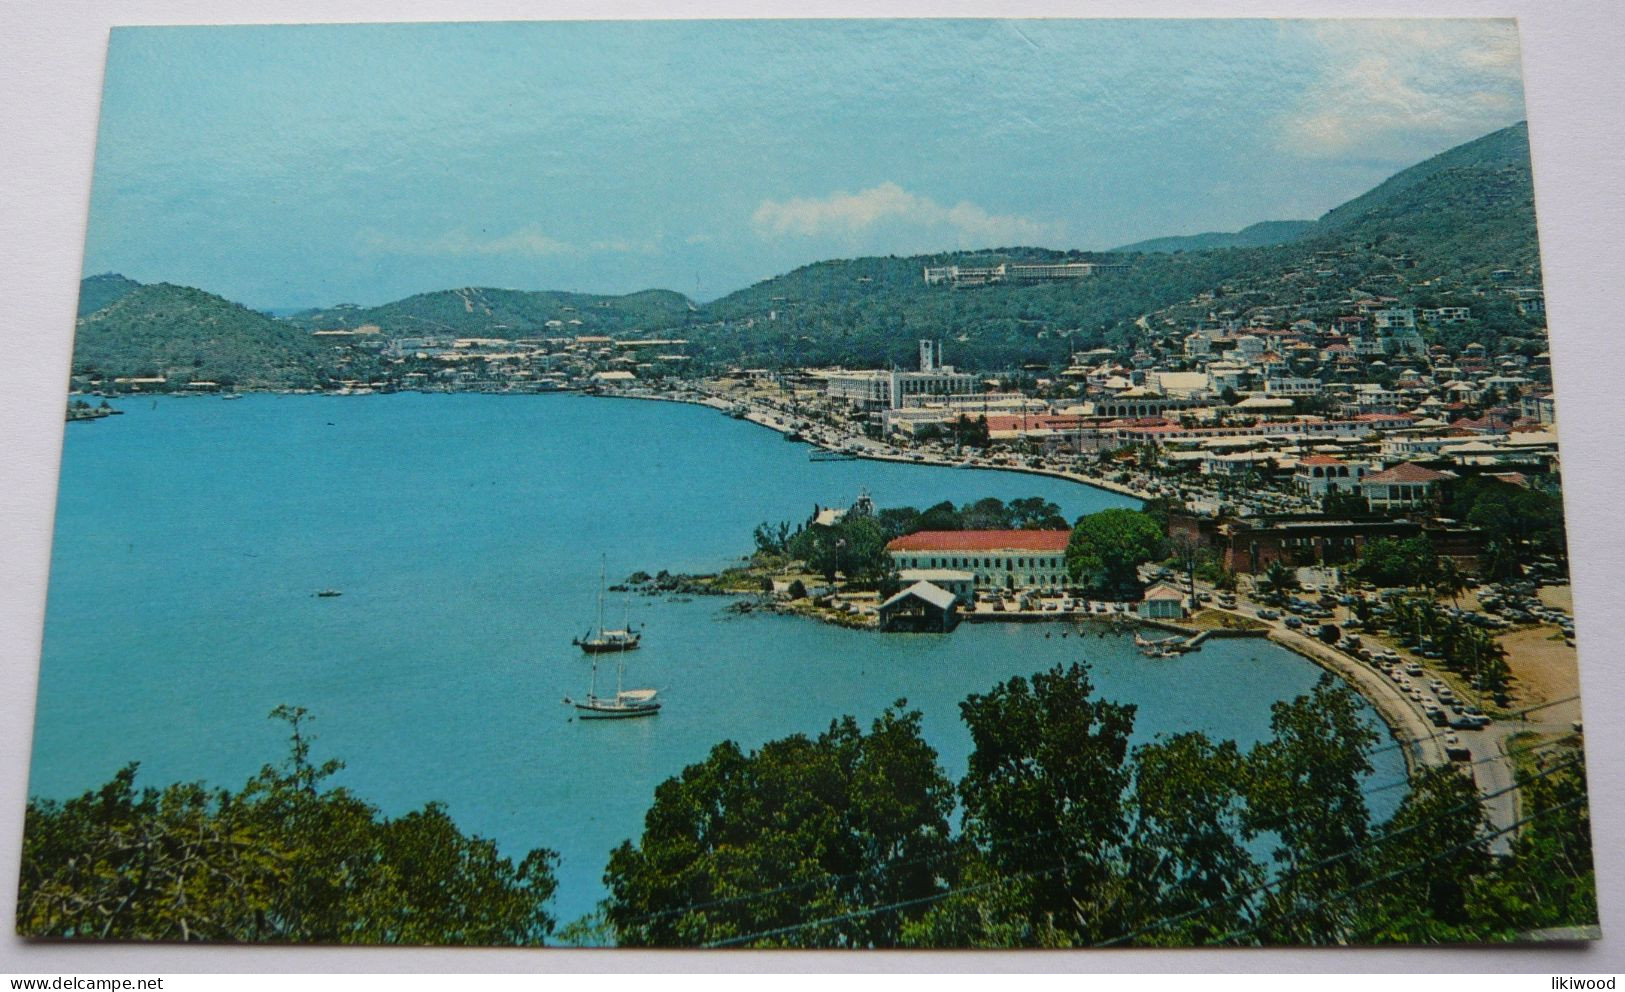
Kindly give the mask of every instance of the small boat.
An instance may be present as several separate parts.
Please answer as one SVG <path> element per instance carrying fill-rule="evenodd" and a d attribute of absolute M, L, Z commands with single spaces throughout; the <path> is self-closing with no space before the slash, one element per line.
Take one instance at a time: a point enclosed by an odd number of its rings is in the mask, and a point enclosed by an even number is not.
<path fill-rule="evenodd" d="M 605 567 L 601 563 L 601 579 L 598 600 L 598 623 L 596 632 L 572 640 L 572 644 L 579 647 L 588 654 L 623 652 L 638 649 L 641 641 L 641 633 L 632 630 L 628 623 L 621 629 L 613 630 L 604 628 L 604 595 L 606 578 Z"/>
<path fill-rule="evenodd" d="M 625 664 L 624 658 L 618 659 L 615 695 L 608 697 L 599 697 L 596 693 L 596 681 L 597 661 L 595 656 L 592 663 L 592 677 L 588 693 L 583 700 L 575 700 L 570 697 L 564 697 L 565 704 L 575 707 L 579 719 L 622 719 L 651 716 L 658 713 L 662 705 L 656 698 L 657 689 L 623 689 L 622 684 Z"/>
<path fill-rule="evenodd" d="M 342 595 L 341 591 L 333 589 L 323 589 L 314 593 L 312 597 L 319 598 L 334 598 Z"/>
<path fill-rule="evenodd" d="M 823 449 L 816 449 L 809 454 L 809 461 L 818 462 L 832 462 L 856 460 L 856 456 L 842 451 Z"/>

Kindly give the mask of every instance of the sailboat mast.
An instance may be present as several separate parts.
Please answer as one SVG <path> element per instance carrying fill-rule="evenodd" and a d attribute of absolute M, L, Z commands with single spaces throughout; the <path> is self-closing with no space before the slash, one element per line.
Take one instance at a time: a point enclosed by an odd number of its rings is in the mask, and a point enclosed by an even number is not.
<path fill-rule="evenodd" d="M 598 633 L 601 637 L 604 629 L 604 596 L 607 579 L 607 556 L 601 556 L 601 575 L 600 588 L 598 596 Z"/>

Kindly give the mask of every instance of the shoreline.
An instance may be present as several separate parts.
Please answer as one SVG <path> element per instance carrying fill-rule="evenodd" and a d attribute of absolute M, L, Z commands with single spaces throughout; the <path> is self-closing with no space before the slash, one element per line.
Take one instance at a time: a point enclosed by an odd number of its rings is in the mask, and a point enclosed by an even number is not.
<path fill-rule="evenodd" d="M 1373 708 L 1404 756 L 1408 775 L 1414 775 L 1422 767 L 1449 763 L 1434 729 L 1403 701 L 1394 697 L 1394 691 L 1385 679 L 1311 638 L 1273 626 L 1258 633 L 1285 650 L 1339 677 Z M 1047 476 L 1144 502 L 1153 497 L 1123 484 L 1085 477 L 1068 471 L 1022 465 L 964 465 L 927 456 L 918 459 L 906 454 L 861 450 L 850 454 L 857 459 L 944 468 L 963 467 L 981 471 L 1012 472 Z M 709 395 L 687 396 L 649 392 L 558 390 L 524 395 L 563 395 L 673 403 L 703 407 L 731 417 L 732 404 Z M 786 609 L 773 604 L 762 611 L 848 628 L 874 630 L 869 624 L 840 623 L 809 610 Z M 1029 617 L 965 617 L 963 622 L 1060 622 L 1080 619 L 1041 612 Z M 768 414 L 752 409 L 737 418 L 784 436 L 795 429 L 788 424 L 774 424 Z M 324 396 L 385 395 L 377 393 L 341 393 L 329 391 L 239 390 L 243 393 Z M 1123 629 L 1142 626 L 1173 628 L 1132 617 Z M 167 397 L 220 398 L 215 394 L 177 393 Z M 157 398 L 159 394 L 131 394 L 119 398 Z M 832 450 L 809 440 L 805 443 L 815 450 Z"/>
<path fill-rule="evenodd" d="M 1415 776 L 1421 769 L 1449 763 L 1434 727 L 1397 695 L 1386 679 L 1312 638 L 1273 626 L 1257 634 L 1339 678 L 1371 706 L 1404 758 L 1408 776 Z M 1058 478 L 1146 502 L 1152 497 L 1122 484 L 1091 480 L 1065 471 L 1024 466 L 998 466 L 970 465 L 973 470 L 1021 472 Z M 679 403 L 705 407 L 727 415 L 730 407 L 715 397 L 691 398 L 651 393 L 615 393 L 583 393 L 588 396 Z M 959 465 L 928 457 L 918 460 L 908 456 L 862 451 L 853 453 L 854 458 L 951 468 Z M 962 623 L 1063 621 L 1070 618 L 1041 613 L 1031 616 L 965 616 Z M 776 425 L 756 410 L 749 410 L 740 418 L 783 436 L 791 431 L 789 425 Z M 829 623 L 834 622 L 804 611 L 778 609 L 773 612 Z M 1135 617 L 1132 625 L 1171 628 L 1160 624 L 1146 623 Z M 809 440 L 808 444 L 819 450 L 831 450 Z"/>
<path fill-rule="evenodd" d="M 1138 500 L 1143 503 L 1155 498 L 1153 494 L 1140 491 L 1121 483 L 1090 477 L 1060 469 L 1042 468 L 1025 465 L 965 465 L 927 455 L 915 459 L 913 455 L 870 450 L 848 452 L 855 459 L 949 468 L 965 468 L 984 471 L 1021 473 L 1047 476 Z M 729 416 L 729 406 L 725 401 L 709 396 L 697 399 L 650 392 L 639 393 L 621 392 L 582 392 L 582 396 L 677 403 L 705 407 Z M 760 426 L 782 436 L 794 430 L 789 424 L 775 424 L 759 411 L 749 409 L 743 416 L 735 418 Z M 804 439 L 805 443 L 817 450 L 834 451 L 813 441 Z"/>

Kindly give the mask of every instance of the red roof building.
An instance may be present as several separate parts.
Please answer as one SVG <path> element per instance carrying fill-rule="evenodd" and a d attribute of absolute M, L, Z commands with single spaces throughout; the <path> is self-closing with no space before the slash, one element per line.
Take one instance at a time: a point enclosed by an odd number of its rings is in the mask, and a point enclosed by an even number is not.
<path fill-rule="evenodd" d="M 1064 552 L 1072 532 L 1063 530 L 964 530 L 960 531 L 922 531 L 896 538 L 887 545 L 888 551 L 933 552 L 975 552 L 998 551 Z"/>
<path fill-rule="evenodd" d="M 897 538 L 888 543 L 887 549 L 899 569 L 949 569 L 973 573 L 975 588 L 1012 590 L 1033 589 L 1060 590 L 1069 583 L 1064 553 L 1072 535 L 1068 530 L 967 530 L 963 531 L 923 531 Z"/>

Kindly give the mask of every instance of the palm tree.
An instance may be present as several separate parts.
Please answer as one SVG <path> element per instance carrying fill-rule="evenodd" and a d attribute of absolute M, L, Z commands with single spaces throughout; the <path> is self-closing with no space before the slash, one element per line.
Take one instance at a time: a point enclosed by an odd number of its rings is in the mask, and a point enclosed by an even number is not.
<path fill-rule="evenodd" d="M 1278 560 L 1271 562 L 1259 579 L 1257 583 L 1267 591 L 1267 595 L 1274 599 L 1278 600 L 1288 592 L 1297 588 L 1297 581 L 1294 572 Z"/>
<path fill-rule="evenodd" d="M 1466 575 L 1454 559 L 1446 557 L 1440 560 L 1433 583 L 1434 592 L 1450 597 L 1453 605 L 1459 606 L 1459 597 L 1468 587 Z"/>

